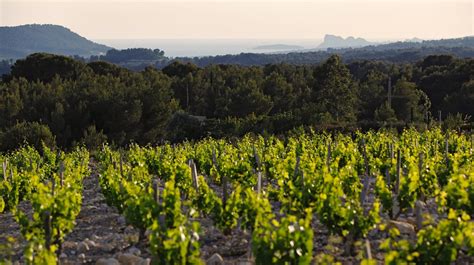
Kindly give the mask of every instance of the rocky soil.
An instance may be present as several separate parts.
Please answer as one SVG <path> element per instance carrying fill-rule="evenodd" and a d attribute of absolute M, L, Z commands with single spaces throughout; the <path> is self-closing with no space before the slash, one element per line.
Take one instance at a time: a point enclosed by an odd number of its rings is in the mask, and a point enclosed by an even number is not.
<path fill-rule="evenodd" d="M 67 236 L 63 244 L 60 259 L 60 264 L 92 264 L 113 265 L 117 264 L 138 265 L 150 264 L 151 258 L 146 239 L 139 239 L 139 232 L 131 226 L 127 225 L 123 216 L 119 215 L 117 210 L 107 205 L 101 191 L 98 181 L 98 177 L 96 173 L 84 179 L 83 202 L 81 211 L 76 221 L 76 225 L 72 233 Z M 224 235 L 215 227 L 210 219 L 199 219 L 202 228 L 201 243 L 201 251 L 202 259 L 208 264 L 216 265 L 223 264 L 235 264 L 242 265 L 251 264 L 250 233 L 236 229 L 229 235 Z M 22 264 L 22 250 L 25 245 L 25 241 L 21 236 L 19 228 L 10 213 L 0 214 L 0 246 L 8 246 L 8 248 L 0 247 L 0 258 L 9 256 L 17 264 Z M 315 217 L 313 222 L 314 236 L 314 254 L 327 253 L 332 255 L 345 264 L 357 263 L 355 257 L 348 257 L 344 255 L 344 243 L 342 239 L 331 235 L 325 227 Z M 398 228 L 405 237 L 414 240 L 415 236 L 414 216 L 410 213 L 391 223 Z M 382 263 L 384 255 L 378 251 L 378 246 L 386 235 L 380 231 L 373 231 L 369 236 L 372 256 Z M 355 255 L 361 257 L 365 255 L 366 245 L 361 243 L 355 250 Z M 474 259 L 471 257 L 461 256 L 457 264 L 474 264 Z M 28 203 L 22 202 L 19 207 L 24 211 L 31 214 L 31 208 Z M 429 204 L 424 211 L 435 212 Z M 373 196 L 369 195 L 367 207 L 370 207 L 370 201 L 373 201 Z M 15 242 L 7 243 L 7 237 L 13 238 Z M 220 187 L 215 187 L 216 191 L 220 192 Z"/>
<path fill-rule="evenodd" d="M 118 214 L 117 210 L 107 205 L 99 185 L 97 173 L 84 179 L 82 209 L 76 220 L 76 225 L 73 231 L 67 236 L 65 241 L 62 245 L 62 252 L 60 258 L 60 264 L 118 264 L 141 265 L 150 264 L 151 255 L 148 250 L 146 239 L 139 240 L 139 231 L 126 223 L 124 217 Z M 212 224 L 211 220 L 201 219 L 203 234 L 200 238 L 202 259 L 211 264 L 247 264 L 243 261 L 248 260 L 250 234 L 237 230 L 228 235 L 224 235 L 216 228 Z M 20 228 L 10 213 L 0 214 L 0 244 L 9 248 L 0 247 L 0 258 L 11 256 L 11 260 L 18 264 L 23 264 L 22 252 L 26 241 L 21 237 Z M 31 214 L 32 210 L 28 203 L 22 202 L 19 206 L 21 210 Z M 8 243 L 8 238 L 13 238 L 14 242 Z"/>

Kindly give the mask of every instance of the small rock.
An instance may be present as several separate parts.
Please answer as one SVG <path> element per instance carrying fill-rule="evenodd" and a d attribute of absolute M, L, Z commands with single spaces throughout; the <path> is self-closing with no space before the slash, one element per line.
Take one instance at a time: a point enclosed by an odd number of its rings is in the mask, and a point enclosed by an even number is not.
<path fill-rule="evenodd" d="M 412 236 L 416 235 L 414 226 L 412 224 L 405 222 L 391 220 L 390 222 L 389 220 L 389 225 L 392 226 L 396 227 L 400 232 L 402 234 L 407 234 L 411 236 Z"/>
<path fill-rule="evenodd" d="M 62 243 L 62 248 L 65 249 L 72 249 L 70 248 L 74 249 L 77 248 L 77 244 L 78 246 L 77 242 L 70 241 L 66 241 Z"/>
<path fill-rule="evenodd" d="M 142 262 L 138 265 L 150 265 L 151 261 L 151 259 L 149 258 L 145 259 L 142 259 Z"/>
<path fill-rule="evenodd" d="M 223 259 L 219 254 L 215 253 L 206 261 L 206 264 L 209 265 L 222 265 L 224 264 L 224 260 Z"/>
<path fill-rule="evenodd" d="M 92 235 L 92 239 L 96 241 L 98 241 L 102 238 L 101 237 L 96 235 Z"/>
<path fill-rule="evenodd" d="M 122 238 L 123 237 L 119 234 L 115 233 L 112 233 L 108 235 L 103 238 L 103 241 L 108 241 L 121 240 Z"/>
<path fill-rule="evenodd" d="M 83 241 L 88 247 L 96 247 L 97 244 L 93 241 L 87 238 Z"/>
<path fill-rule="evenodd" d="M 78 258 L 81 259 L 85 259 L 85 255 L 86 254 L 82 253 L 78 255 Z"/>
<path fill-rule="evenodd" d="M 137 233 L 136 229 L 132 226 L 130 225 L 128 225 L 124 230 L 123 232 L 126 234 L 132 234 Z"/>
<path fill-rule="evenodd" d="M 100 246 L 100 250 L 101 249 L 107 252 L 110 252 L 115 248 L 113 244 L 107 243 L 102 243 L 104 244 L 100 244 L 99 248 Z"/>
<path fill-rule="evenodd" d="M 134 244 L 139 242 L 140 236 L 139 238 L 139 233 L 138 232 L 136 233 L 125 234 L 124 236 L 124 240 L 128 242 L 130 244 Z"/>
<path fill-rule="evenodd" d="M 62 254 L 58 257 L 61 259 L 63 259 L 67 258 L 67 254 L 63 253 L 60 253 Z"/>
<path fill-rule="evenodd" d="M 78 254 L 79 253 L 83 253 L 88 251 L 89 250 L 89 246 L 84 242 L 80 242 L 77 247 Z"/>
<path fill-rule="evenodd" d="M 137 248 L 133 246 L 131 247 L 128 249 L 127 249 L 125 253 L 131 254 L 136 256 L 140 256 L 141 255 L 141 251 Z"/>
<path fill-rule="evenodd" d="M 151 230 L 147 229 L 144 234 L 144 235 L 147 239 L 152 232 Z"/>
<path fill-rule="evenodd" d="M 115 260 L 117 259 L 112 258 L 104 259 L 106 258 L 102 258 L 98 260 L 97 259 L 96 265 L 120 265 L 119 261 Z"/>
<path fill-rule="evenodd" d="M 117 224 L 120 226 L 125 226 L 126 224 L 126 220 L 124 216 L 119 216 L 117 219 Z"/>
<path fill-rule="evenodd" d="M 71 255 L 75 255 L 76 253 L 76 251 L 72 250 L 70 251 Z"/>
<path fill-rule="evenodd" d="M 117 260 L 119 261 L 121 265 L 137 265 L 142 264 L 143 260 L 143 259 L 134 255 L 125 253 L 127 254 L 120 254 L 117 256 Z"/>

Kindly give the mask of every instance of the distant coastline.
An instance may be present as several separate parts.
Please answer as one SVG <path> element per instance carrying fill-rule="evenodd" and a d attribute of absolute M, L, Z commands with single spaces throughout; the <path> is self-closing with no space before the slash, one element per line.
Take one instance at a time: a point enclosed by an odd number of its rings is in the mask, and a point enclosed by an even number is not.
<path fill-rule="evenodd" d="M 211 56 L 246 53 L 275 53 L 273 52 L 316 48 L 322 41 L 322 39 L 236 39 L 94 39 L 94 41 L 108 45 L 117 49 L 136 48 L 148 48 L 153 49 L 158 48 L 165 51 L 165 55 L 169 57 L 196 57 Z M 297 49 L 290 48 L 280 49 L 276 49 L 273 47 L 265 47 L 274 45 L 279 43 L 290 43 L 293 45 L 287 45 L 298 47 Z M 258 47 L 263 47 L 259 49 L 254 49 Z"/>
<path fill-rule="evenodd" d="M 297 45 L 279 44 L 272 44 L 268 45 L 263 45 L 252 48 L 255 50 L 273 50 L 277 51 L 284 50 L 297 50 L 304 49 L 304 47 L 302 46 Z"/>

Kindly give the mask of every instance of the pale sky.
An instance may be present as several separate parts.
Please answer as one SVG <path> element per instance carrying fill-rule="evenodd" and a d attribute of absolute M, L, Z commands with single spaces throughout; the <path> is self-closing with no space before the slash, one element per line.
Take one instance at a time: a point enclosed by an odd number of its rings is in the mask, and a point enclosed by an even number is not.
<path fill-rule="evenodd" d="M 356 36 L 374 40 L 389 39 L 403 39 L 417 37 L 424 39 L 438 39 L 473 35 L 473 0 L 311 0 L 306 1 L 276 0 L 213 0 L 144 0 L 140 1 L 124 0 L 64 0 L 60 1 L 46 0 L 0 0 L 0 26 L 9 26 L 34 23 L 43 24 L 61 24 L 90 39 L 120 39 L 215 38 L 266 39 L 321 39 L 326 33 L 344 36 Z"/>

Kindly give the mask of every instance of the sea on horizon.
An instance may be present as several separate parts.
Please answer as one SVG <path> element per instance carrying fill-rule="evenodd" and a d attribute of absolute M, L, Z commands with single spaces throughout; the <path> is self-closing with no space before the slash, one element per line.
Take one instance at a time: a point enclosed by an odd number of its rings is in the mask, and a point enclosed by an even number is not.
<path fill-rule="evenodd" d="M 142 48 L 159 49 L 164 51 L 166 56 L 171 57 L 197 57 L 246 53 L 271 53 L 297 51 L 299 50 L 316 48 L 322 41 L 321 39 L 95 39 L 96 42 L 110 46 L 117 49 L 138 48 Z M 278 47 L 268 48 L 259 46 L 267 46 L 269 45 L 278 45 Z"/>

